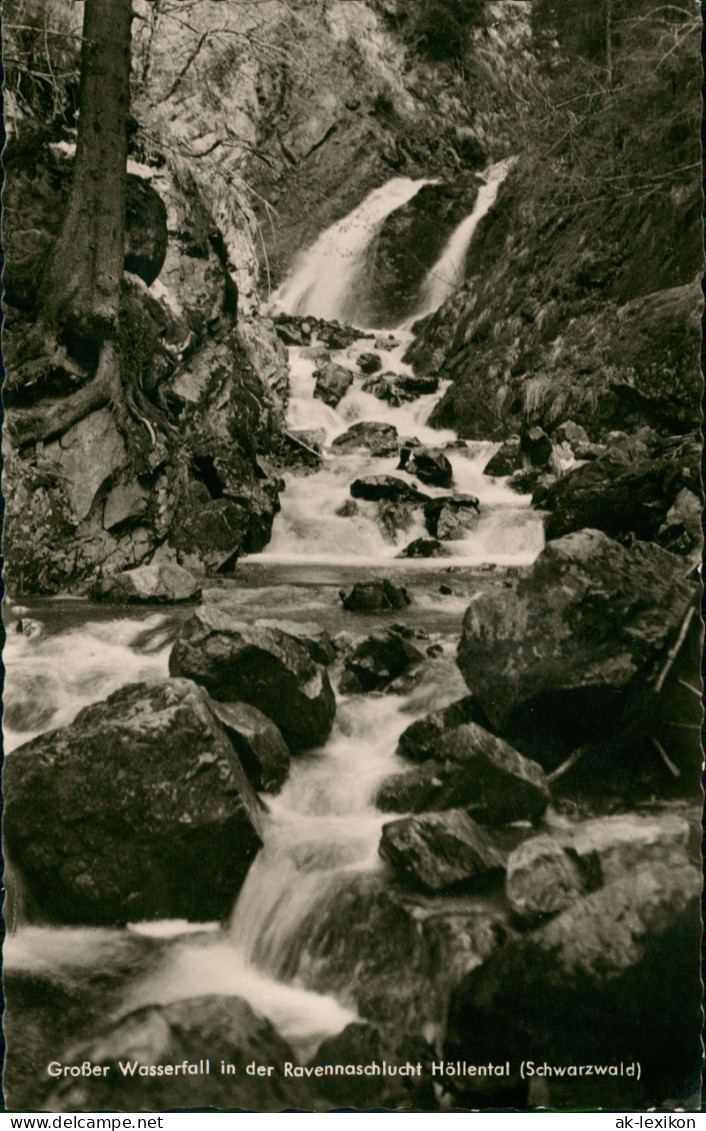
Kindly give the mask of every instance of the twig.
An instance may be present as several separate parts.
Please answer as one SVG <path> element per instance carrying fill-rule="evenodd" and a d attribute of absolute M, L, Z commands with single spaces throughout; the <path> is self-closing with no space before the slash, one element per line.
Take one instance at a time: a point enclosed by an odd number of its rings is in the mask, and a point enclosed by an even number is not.
<path fill-rule="evenodd" d="M 659 694 L 684 642 L 687 632 L 695 611 L 693 604 L 688 610 L 682 622 L 678 636 L 672 648 L 669 650 L 665 664 L 655 684 L 655 691 Z"/>
<path fill-rule="evenodd" d="M 323 459 L 322 454 L 311 447 L 290 432 L 285 430 L 284 434 L 291 442 L 298 446 L 317 458 L 320 462 Z"/>
<path fill-rule="evenodd" d="M 678 682 L 686 689 L 696 695 L 701 701 L 702 697 L 702 689 L 698 688 L 684 680 L 679 678 Z"/>
<path fill-rule="evenodd" d="M 659 740 L 653 737 L 652 742 L 659 754 L 661 758 L 673 776 L 677 778 L 681 776 L 681 772 L 677 766 L 671 760 Z"/>
<path fill-rule="evenodd" d="M 547 783 L 552 783 L 564 775 L 575 766 L 587 751 L 587 746 L 582 746 L 577 748 L 569 757 L 565 762 L 561 764 L 558 768 L 546 776 Z"/>

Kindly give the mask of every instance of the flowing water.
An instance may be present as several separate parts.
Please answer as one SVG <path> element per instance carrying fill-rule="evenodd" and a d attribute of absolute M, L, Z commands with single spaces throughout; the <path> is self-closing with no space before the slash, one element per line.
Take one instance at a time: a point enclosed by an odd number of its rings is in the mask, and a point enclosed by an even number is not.
<path fill-rule="evenodd" d="M 241 994 L 272 1020 L 301 1056 L 309 1056 L 323 1036 L 339 1031 L 356 1013 L 343 983 L 332 997 L 311 990 L 300 943 L 312 913 L 323 916 L 334 895 L 349 876 L 385 872 L 378 851 L 381 826 L 389 818 L 374 806 L 375 790 L 386 775 L 406 768 L 395 752 L 400 733 L 413 719 L 463 696 L 465 688 L 453 661 L 462 613 L 485 568 L 529 565 L 543 545 L 541 521 L 525 499 L 481 473 L 497 447 L 491 441 L 458 445 L 454 432 L 430 429 L 425 421 L 445 388 L 395 407 L 365 391 L 357 356 L 376 348 L 391 379 L 412 372 L 402 359 L 412 332 L 397 329 L 384 349 L 369 336 L 330 356 L 354 374 L 352 386 L 334 409 L 314 397 L 316 363 L 307 349 L 291 348 L 290 429 L 318 433 L 322 455 L 317 469 L 289 470 L 270 546 L 240 566 L 237 584 L 224 583 L 208 595 L 251 620 L 261 617 L 314 620 L 330 630 L 368 633 L 381 621 L 342 612 L 337 586 L 370 575 L 398 577 L 413 589 L 413 605 L 397 618 L 426 631 L 438 647 L 412 686 L 384 695 L 340 696 L 332 735 L 324 747 L 294 759 L 290 776 L 279 796 L 267 798 L 265 845 L 251 868 L 228 925 L 136 924 L 128 932 L 162 939 L 148 970 L 129 977 L 115 1011 L 206 993 Z M 164 679 L 171 645 L 185 611 L 112 614 L 78 601 L 33 602 L 19 632 L 10 625 L 6 658 L 8 668 L 6 738 L 8 750 L 46 728 L 66 724 L 83 705 L 102 698 L 127 681 Z M 453 493 L 475 494 L 479 501 L 478 520 L 457 541 L 444 544 L 449 558 L 402 562 L 397 556 L 410 541 L 426 535 L 420 507 L 400 531 L 384 527 L 376 503 L 359 502 L 355 514 L 337 514 L 350 497 L 350 483 L 362 475 L 387 474 L 415 483 L 414 477 L 397 468 L 397 458 L 374 457 L 365 449 L 344 453 L 332 446 L 335 439 L 360 420 L 393 424 L 400 437 L 443 448 L 453 467 Z M 409 200 L 426 181 L 397 178 L 373 192 L 351 215 L 323 234 L 296 262 L 291 275 L 273 296 L 273 307 L 291 313 L 346 318 L 347 298 L 359 277 L 368 244 L 386 216 Z M 15 962 L 71 970 L 90 961 L 91 946 L 118 947 L 125 933 L 33 927 L 19 928 L 9 951 Z M 492 205 L 508 163 L 489 168 L 473 212 L 456 231 L 418 296 L 418 310 L 440 303 L 454 285 L 479 220 Z M 447 573 L 455 593 L 439 596 L 439 579 Z M 451 492 L 423 486 L 430 497 Z"/>

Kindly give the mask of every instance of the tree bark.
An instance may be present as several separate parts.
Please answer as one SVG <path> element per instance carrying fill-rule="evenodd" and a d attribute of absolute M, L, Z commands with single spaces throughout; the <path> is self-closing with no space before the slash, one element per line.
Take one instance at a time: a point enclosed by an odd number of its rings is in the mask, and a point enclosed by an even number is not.
<path fill-rule="evenodd" d="M 68 343 L 86 341 L 99 348 L 105 340 L 116 336 L 123 265 L 131 39 L 131 0 L 86 0 L 84 14 L 77 149 L 72 186 L 63 226 L 48 263 L 39 292 L 39 318 Z"/>

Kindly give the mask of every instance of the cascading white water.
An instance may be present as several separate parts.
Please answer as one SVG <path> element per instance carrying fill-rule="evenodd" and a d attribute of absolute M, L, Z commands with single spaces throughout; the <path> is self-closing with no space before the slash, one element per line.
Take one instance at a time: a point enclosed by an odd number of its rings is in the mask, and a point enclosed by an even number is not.
<path fill-rule="evenodd" d="M 297 256 L 289 275 L 270 298 L 271 309 L 297 315 L 307 315 L 328 319 L 353 320 L 348 301 L 356 276 L 364 262 L 364 253 L 375 233 L 388 215 L 408 202 L 425 185 L 434 181 L 401 177 L 392 180 L 371 192 L 355 210 L 322 233 L 311 247 Z"/>
<path fill-rule="evenodd" d="M 430 269 L 422 286 L 420 307 L 415 313 L 414 318 L 422 317 L 438 309 L 463 280 L 465 260 L 471 241 L 479 223 L 495 203 L 500 186 L 505 179 L 513 163 L 512 157 L 489 166 L 482 175 L 485 182 L 480 189 L 472 212 L 453 232 L 436 264 Z"/>

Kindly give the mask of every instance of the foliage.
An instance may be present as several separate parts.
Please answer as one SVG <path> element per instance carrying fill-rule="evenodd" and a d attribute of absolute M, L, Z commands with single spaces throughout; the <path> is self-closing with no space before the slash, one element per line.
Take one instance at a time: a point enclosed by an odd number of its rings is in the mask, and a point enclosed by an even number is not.
<path fill-rule="evenodd" d="M 80 27 L 70 6 L 50 3 L 45 0 L 4 0 L 2 11 L 5 43 L 6 91 L 14 97 L 20 110 L 31 114 L 44 121 L 62 120 L 67 124 L 72 124 L 77 108 L 79 76 Z"/>
<path fill-rule="evenodd" d="M 468 44 L 470 30 L 485 24 L 485 0 L 413 0 L 405 33 L 408 42 L 432 61 L 448 61 L 461 59 Z"/>

